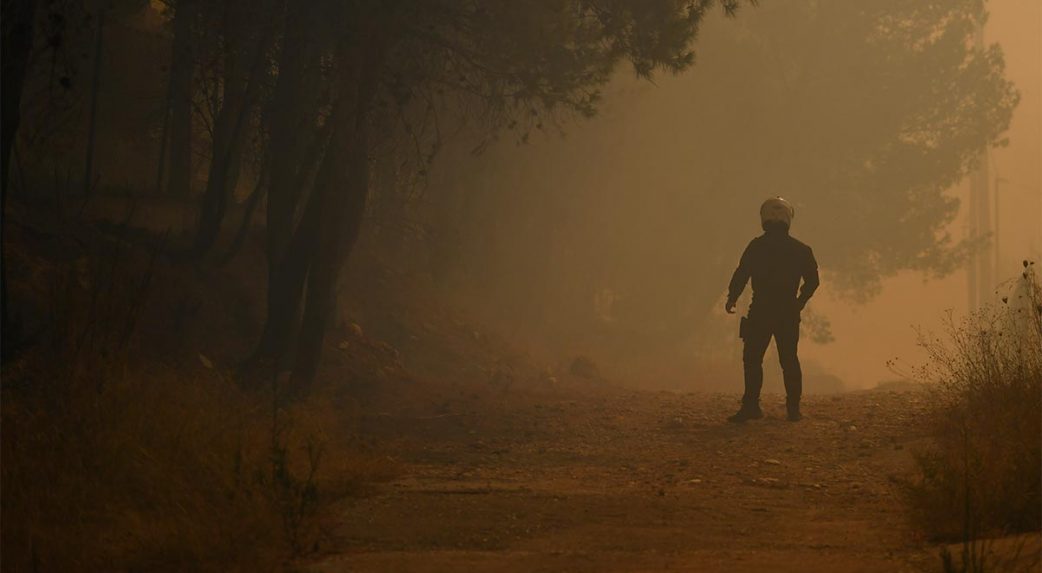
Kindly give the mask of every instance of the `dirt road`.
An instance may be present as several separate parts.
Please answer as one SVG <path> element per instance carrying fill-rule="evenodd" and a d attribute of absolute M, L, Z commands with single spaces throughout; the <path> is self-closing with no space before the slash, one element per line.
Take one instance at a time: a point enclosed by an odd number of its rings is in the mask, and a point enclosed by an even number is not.
<path fill-rule="evenodd" d="M 766 419 L 736 427 L 723 421 L 737 406 L 737 396 L 573 389 L 521 396 L 505 393 L 495 400 L 447 401 L 440 413 L 420 417 L 378 412 L 367 419 L 365 431 L 397 454 L 404 468 L 402 476 L 366 497 L 345 502 L 332 544 L 308 569 L 317 572 L 378 571 L 801 571 L 913 571 L 935 559 L 918 544 L 907 522 L 894 480 L 909 470 L 922 398 L 913 393 L 879 391 L 805 398 L 805 421 L 786 423 L 780 396 L 765 397 Z"/>

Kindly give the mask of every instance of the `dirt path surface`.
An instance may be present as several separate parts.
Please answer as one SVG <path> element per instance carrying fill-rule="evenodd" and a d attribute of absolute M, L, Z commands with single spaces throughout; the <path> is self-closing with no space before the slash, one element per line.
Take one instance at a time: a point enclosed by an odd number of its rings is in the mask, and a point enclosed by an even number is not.
<path fill-rule="evenodd" d="M 933 561 L 910 531 L 894 479 L 907 473 L 922 399 L 915 393 L 880 391 L 804 398 L 804 422 L 785 422 L 781 397 L 765 397 L 765 419 L 738 427 L 723 421 L 737 406 L 736 396 L 639 392 L 604 388 L 502 396 L 494 400 L 446 403 L 440 413 L 420 417 L 380 413 L 367 417 L 364 430 L 397 455 L 404 468 L 401 477 L 366 497 L 345 502 L 330 553 L 308 566 L 312 572 L 380 571 L 802 571 L 916 571 Z"/>

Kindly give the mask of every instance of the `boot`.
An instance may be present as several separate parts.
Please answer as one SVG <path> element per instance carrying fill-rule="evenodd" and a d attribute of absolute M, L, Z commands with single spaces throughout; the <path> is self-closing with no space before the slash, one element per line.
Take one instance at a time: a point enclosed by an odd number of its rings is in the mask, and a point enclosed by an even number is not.
<path fill-rule="evenodd" d="M 787 401 L 786 405 L 787 409 L 787 420 L 791 422 L 799 422 L 802 418 L 799 405 L 799 401 Z"/>
<path fill-rule="evenodd" d="M 743 423 L 749 420 L 759 419 L 763 418 L 763 414 L 758 404 L 752 405 L 747 405 L 743 403 L 743 404 L 737 413 L 729 417 L 727 421 L 734 423 Z"/>

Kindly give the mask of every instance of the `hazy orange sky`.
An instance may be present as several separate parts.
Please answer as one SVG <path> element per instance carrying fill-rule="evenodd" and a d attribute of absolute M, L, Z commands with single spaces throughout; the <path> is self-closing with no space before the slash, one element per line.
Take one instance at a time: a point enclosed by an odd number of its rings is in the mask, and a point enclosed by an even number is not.
<path fill-rule="evenodd" d="M 692 69 L 678 76 L 659 74 L 653 83 L 638 80 L 625 68 L 607 89 L 602 111 L 594 120 L 567 125 L 565 138 L 550 134 L 530 145 L 510 146 L 503 154 L 511 159 L 496 164 L 484 185 L 493 186 L 520 179 L 531 187 L 612 189 L 619 198 L 646 185 L 664 185 L 673 189 L 685 189 L 683 178 L 692 175 L 680 168 L 668 173 L 679 159 L 675 152 L 689 132 L 672 130 L 701 81 L 713 81 L 707 65 L 712 58 L 727 58 L 713 43 L 723 35 L 742 33 L 743 13 L 732 19 L 718 15 L 708 20 L 695 48 L 699 58 Z M 885 281 L 881 293 L 865 305 L 834 298 L 825 263 L 822 287 L 811 306 L 830 320 L 836 341 L 823 345 L 804 341 L 801 354 L 811 370 L 828 372 L 841 378 L 848 389 L 866 388 L 899 377 L 924 358 L 917 346 L 917 327 L 933 332 L 941 328 L 949 310 L 964 316 L 969 302 L 966 273 L 960 270 L 943 279 L 928 280 L 920 273 L 906 272 Z M 999 221 L 1002 259 L 995 275 L 1002 278 L 1016 277 L 1023 258 L 1042 260 L 1042 0 L 991 0 L 987 5 L 991 15 L 985 29 L 985 43 L 999 43 L 1005 55 L 1006 73 L 1021 96 L 1007 133 L 1009 146 L 991 150 L 989 178 L 1001 177 Z M 961 211 L 947 231 L 957 240 L 967 236 L 965 201 L 969 186 L 964 182 L 949 192 L 963 200 Z M 808 210 L 794 222 L 793 235 L 805 238 L 819 223 Z M 748 210 L 748 233 L 759 233 L 755 204 L 735 206 Z M 640 384 L 655 384 L 656 375 L 648 376 L 643 365 L 633 373 Z M 705 371 L 682 376 L 692 388 L 704 383 Z M 664 237 L 650 233 L 626 238 L 632 242 L 656 242 Z M 596 254 L 594 242 L 569 246 Z M 902 372 L 891 372 L 886 363 L 897 358 Z M 740 356 L 740 340 L 732 340 L 734 357 Z M 722 297 L 727 277 L 720 275 L 718 279 Z M 742 245 L 735 242 L 733 257 L 736 262 Z M 749 18 L 757 10 L 768 11 L 770 7 L 749 8 Z M 802 197 L 790 196 L 799 206 Z M 767 361 L 775 361 L 773 349 Z M 589 225 L 604 225 L 599 219 Z M 735 376 L 740 367 L 735 358 Z M 781 388 L 768 385 L 771 392 Z"/>
<path fill-rule="evenodd" d="M 998 277 L 1003 278 L 1015 277 L 1024 258 L 1039 260 L 1042 252 L 1042 40 L 1042 3 L 1038 0 L 993 0 L 988 4 L 991 16 L 985 31 L 985 42 L 1000 44 L 1005 53 L 1007 76 L 1017 85 L 1021 98 L 1008 132 L 1009 146 L 992 151 L 992 179 L 997 174 L 1008 181 L 1000 185 L 1000 244 L 1002 249 Z M 815 304 L 830 317 L 837 340 L 827 345 L 804 344 L 805 359 L 817 361 L 842 378 L 849 387 L 870 387 L 883 380 L 897 378 L 886 367 L 887 360 L 897 358 L 905 368 L 923 360 L 916 347 L 916 326 L 937 331 L 947 308 L 964 315 L 968 302 L 966 272 L 960 272 L 944 279 L 925 281 L 920 274 L 907 273 L 888 281 L 881 295 L 866 305 L 852 306 L 829 298 L 827 287 Z M 951 230 L 953 237 L 965 237 L 964 205 L 957 220 Z M 966 184 L 953 191 L 965 200 L 969 191 Z"/>

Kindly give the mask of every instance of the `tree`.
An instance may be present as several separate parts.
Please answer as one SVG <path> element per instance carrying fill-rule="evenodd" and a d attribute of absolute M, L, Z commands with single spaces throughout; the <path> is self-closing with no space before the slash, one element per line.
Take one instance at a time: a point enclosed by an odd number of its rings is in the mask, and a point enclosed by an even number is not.
<path fill-rule="evenodd" d="M 190 196 L 192 167 L 193 81 L 195 64 L 193 56 L 193 24 L 197 16 L 197 8 L 194 0 L 180 0 L 175 6 L 172 25 L 172 38 L 168 101 L 169 141 L 169 167 L 166 183 L 168 194 L 185 199 Z M 161 162 L 167 158 L 160 157 Z"/>
<path fill-rule="evenodd" d="M 470 275 L 476 290 L 505 293 L 497 306 L 516 310 L 509 316 L 559 340 L 596 346 L 613 358 L 649 356 L 658 349 L 678 347 L 703 328 L 746 241 L 759 231 L 755 211 L 765 197 L 782 194 L 797 204 L 794 234 L 812 244 L 826 273 L 825 289 L 862 301 L 879 291 L 882 279 L 906 268 L 940 275 L 952 271 L 972 244 L 953 241 L 945 232 L 959 205 L 947 191 L 973 167 L 982 147 L 1000 144 L 1018 96 L 1004 76 L 999 48 L 974 49 L 971 35 L 985 15 L 983 2 L 857 1 L 765 5 L 727 26 L 714 26 L 700 42 L 700 66 L 682 77 L 662 81 L 656 91 L 634 98 L 632 86 L 618 87 L 627 106 L 563 142 L 544 142 L 529 152 L 495 147 L 485 157 L 487 178 L 474 168 L 444 176 L 472 197 L 470 211 L 444 223 L 464 227 L 468 244 L 484 246 L 454 257 L 470 269 L 489 269 L 486 276 Z M 593 300 L 610 298 L 610 317 L 599 316 Z M 495 183 L 501 192 L 494 197 L 477 191 Z"/>
<path fill-rule="evenodd" d="M 6 230 L 6 213 L 10 159 L 20 120 L 20 104 L 29 56 L 32 50 L 37 2 L 33 0 L 4 0 L 2 7 L 3 16 L 2 29 L 2 51 L 3 55 L 2 70 L 2 117 L 0 117 L 2 136 L 0 179 L 0 234 Z M 0 327 L 3 331 L 4 354 L 6 358 L 11 336 L 11 324 L 8 312 L 6 257 L 0 252 L 0 305 L 2 316 Z M 0 236 L 0 246 L 4 242 Z"/>
<path fill-rule="evenodd" d="M 358 235 L 369 195 L 370 170 L 382 138 L 413 137 L 420 128 L 410 118 L 420 116 L 429 121 L 440 111 L 477 122 L 487 133 L 503 128 L 527 131 L 564 114 L 593 115 L 601 88 L 621 61 L 629 60 L 641 77 L 649 77 L 657 70 L 681 71 L 692 63 L 691 43 L 706 12 L 716 3 L 710 0 L 604 0 L 589 2 L 392 2 L 318 3 L 299 7 L 288 4 L 274 95 L 280 107 L 268 120 L 273 156 L 268 218 L 270 277 L 267 326 L 257 357 L 273 359 L 278 368 L 290 364 L 300 388 L 314 375 L 329 317 L 333 312 L 337 276 Z M 313 154 L 300 152 L 317 139 L 320 157 L 309 187 L 303 186 Z M 305 78 L 318 76 L 327 94 L 315 98 Z M 312 21 L 308 39 L 293 28 Z M 724 9 L 733 13 L 737 2 L 723 1 Z M 287 125 L 302 131 L 299 139 L 288 132 Z"/>
<path fill-rule="evenodd" d="M 217 240 L 225 215 L 238 181 L 251 116 L 257 103 L 267 70 L 274 35 L 276 4 L 273 0 L 254 2 L 246 0 L 226 0 L 210 7 L 207 17 L 212 24 L 217 24 L 220 31 L 218 50 L 220 81 L 220 94 L 212 129 L 211 156 L 206 186 L 201 198 L 197 233 L 192 250 L 197 257 L 206 254 Z"/>

